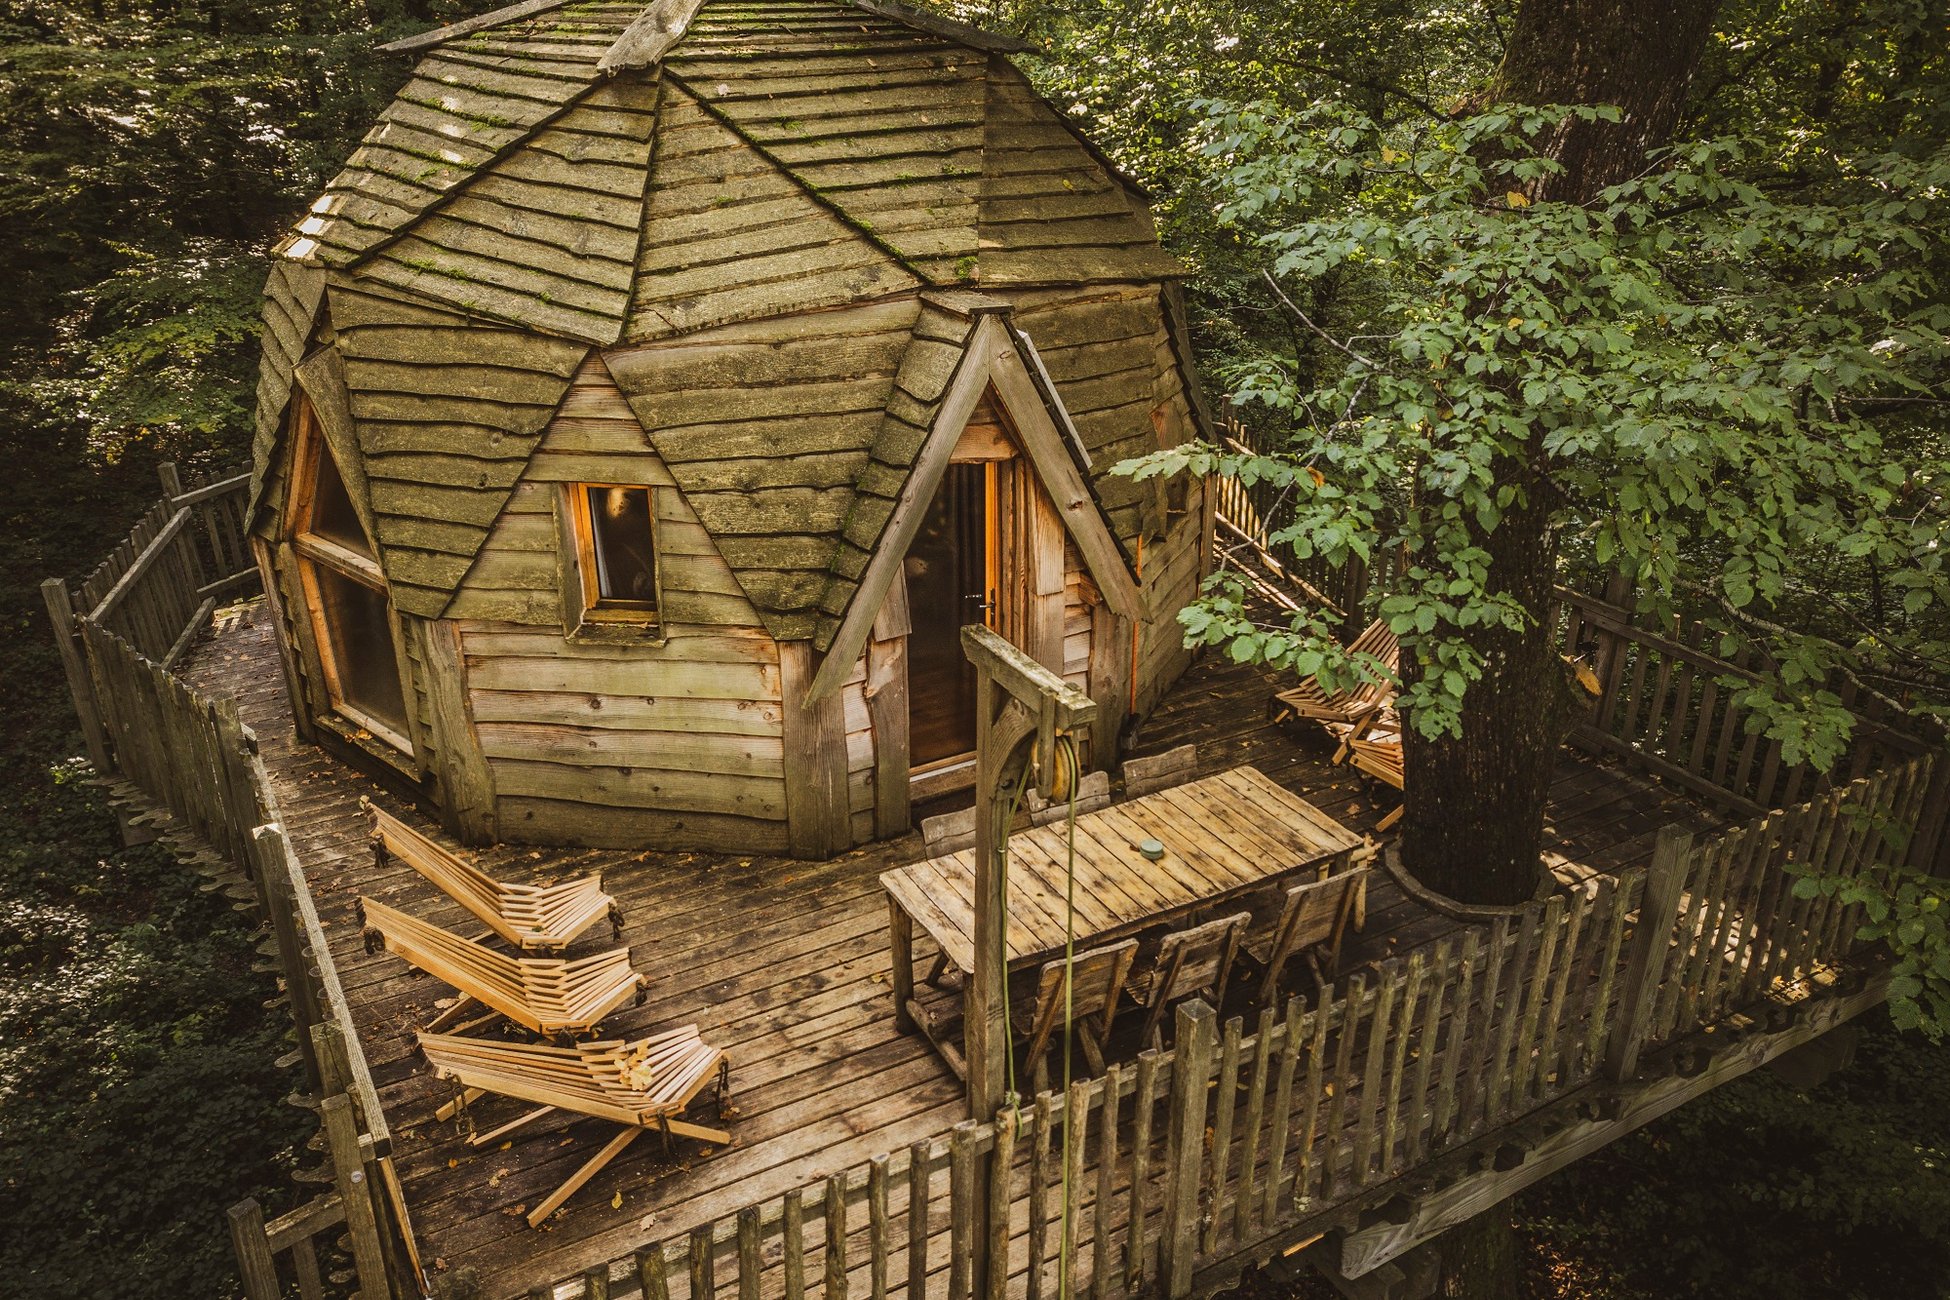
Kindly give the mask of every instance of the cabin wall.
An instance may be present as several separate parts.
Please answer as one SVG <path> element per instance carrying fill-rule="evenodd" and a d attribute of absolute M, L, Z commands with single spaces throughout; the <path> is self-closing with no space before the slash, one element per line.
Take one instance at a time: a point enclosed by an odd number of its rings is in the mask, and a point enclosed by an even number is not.
<path fill-rule="evenodd" d="M 506 840 L 615 846 L 708 846 L 750 851 L 781 851 L 786 847 L 782 699 L 778 649 L 599 359 L 591 357 L 579 373 L 447 612 L 458 633 L 468 709 L 493 794 L 495 830 Z M 586 481 L 648 484 L 654 492 L 661 595 L 659 628 L 642 641 L 576 636 L 565 629 L 563 559 L 568 543 L 557 516 L 562 484 Z"/>

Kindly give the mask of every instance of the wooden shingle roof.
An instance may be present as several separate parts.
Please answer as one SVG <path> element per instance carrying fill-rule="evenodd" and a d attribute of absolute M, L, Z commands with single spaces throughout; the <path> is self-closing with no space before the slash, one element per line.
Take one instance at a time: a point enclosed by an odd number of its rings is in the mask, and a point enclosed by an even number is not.
<path fill-rule="evenodd" d="M 345 361 L 349 408 L 370 475 L 381 556 L 402 610 L 437 616 L 463 579 L 569 379 L 593 347 L 600 350 L 663 460 L 774 635 L 825 641 L 843 612 L 903 474 L 903 450 L 926 425 L 969 322 L 941 305 L 943 292 L 1155 283 L 1184 273 L 1158 246 L 1141 196 L 1036 94 L 1004 54 L 1021 45 L 878 0 L 532 0 L 395 44 L 421 59 L 399 96 L 285 242 L 270 286 L 258 456 L 268 464 L 284 403 L 317 303 Z"/>

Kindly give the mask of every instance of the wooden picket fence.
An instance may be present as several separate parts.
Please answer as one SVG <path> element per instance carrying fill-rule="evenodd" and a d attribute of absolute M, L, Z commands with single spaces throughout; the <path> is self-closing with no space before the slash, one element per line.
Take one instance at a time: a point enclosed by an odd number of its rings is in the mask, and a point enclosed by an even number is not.
<path fill-rule="evenodd" d="M 1561 644 L 1593 666 L 1602 688 L 1588 718 L 1573 731 L 1573 742 L 1593 751 L 1616 756 L 1735 815 L 1753 817 L 1768 809 L 1796 804 L 1842 784 L 1943 749 L 1941 737 L 1933 741 L 1904 728 L 1914 726 L 1844 681 L 1837 692 L 1855 720 L 1849 750 L 1829 772 L 1786 760 L 1783 744 L 1748 728 L 1749 714 L 1738 699 L 1741 685 L 1761 680 L 1749 666 L 1753 650 L 1743 646 L 1731 662 L 1706 652 L 1713 634 L 1698 620 L 1682 620 L 1666 630 L 1647 629 L 1620 606 L 1560 587 L 1558 591 Z M 1950 764 L 1937 764 L 1934 787 L 1925 800 L 1906 861 L 1919 869 L 1950 870 L 1946 823 L 1950 823 Z"/>
<path fill-rule="evenodd" d="M 1792 898 L 1795 871 L 1856 875 L 1881 869 L 1928 791 L 1933 765 L 1924 758 L 1696 844 L 1685 834 L 1663 837 L 1653 863 L 1510 912 L 1260 1015 L 1251 1027 L 1194 1002 L 1179 1014 L 1172 1051 L 1153 1051 L 1014 1110 L 727 1213 L 716 1221 L 532 1293 L 558 1300 L 639 1292 L 650 1300 L 932 1297 L 1045 1300 L 1059 1294 L 1066 1269 L 1072 1296 L 1186 1295 L 1249 1259 L 1349 1221 L 1395 1181 L 1594 1082 L 1633 1079 L 1643 1055 L 1736 1014 L 1756 1019 L 1806 993 L 1813 973 L 1842 966 L 1853 945 L 1853 909 Z"/>
<path fill-rule="evenodd" d="M 390 1134 L 301 865 L 287 840 L 272 784 L 231 699 L 207 700 L 170 671 L 207 621 L 218 598 L 247 592 L 258 576 L 243 531 L 247 473 L 184 492 L 164 466 L 165 497 L 75 593 L 53 578 L 43 588 L 94 768 L 133 820 L 154 830 L 230 895 L 252 903 L 266 925 L 265 951 L 279 975 L 308 1095 L 315 1099 L 326 1141 L 332 1192 L 267 1223 L 255 1200 L 233 1208 L 230 1226 L 249 1300 L 282 1296 L 278 1260 L 304 1300 L 325 1295 L 317 1237 L 344 1233 L 360 1294 L 370 1298 L 420 1293 L 410 1228 L 392 1164 Z"/>

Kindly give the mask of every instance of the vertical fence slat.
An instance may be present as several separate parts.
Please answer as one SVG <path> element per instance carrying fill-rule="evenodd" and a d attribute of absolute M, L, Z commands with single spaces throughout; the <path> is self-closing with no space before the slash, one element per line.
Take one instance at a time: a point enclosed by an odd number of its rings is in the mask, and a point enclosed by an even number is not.
<path fill-rule="evenodd" d="M 1226 1179 L 1232 1144 L 1234 1118 L 1238 1087 L 1237 1078 L 1243 1032 L 1243 1018 L 1233 1017 L 1225 1022 L 1221 1042 L 1216 1093 L 1216 1106 L 1212 1128 L 1211 1156 L 1206 1178 L 1207 1184 L 1205 1198 L 1211 1211 L 1204 1217 L 1200 1248 L 1207 1254 L 1216 1251 L 1221 1221 L 1220 1207 L 1226 1188 Z"/>
<path fill-rule="evenodd" d="M 1238 1173 L 1234 1194 L 1234 1240 L 1241 1244 L 1248 1242 L 1256 1201 L 1256 1176 L 1261 1130 L 1265 1116 L 1265 1101 L 1275 1023 L 1275 1007 L 1262 1007 L 1254 1038 L 1254 1047 Z M 1286 1117 L 1283 1113 L 1278 1119 L 1283 1124 Z M 1218 1206 L 1215 1202 L 1214 1213 L 1216 1218 Z"/>
<path fill-rule="evenodd" d="M 1134 1088 L 1131 1175 L 1128 1198 L 1125 1276 L 1126 1291 L 1136 1291 L 1145 1278 L 1147 1253 L 1145 1237 L 1151 1180 L 1151 1160 L 1156 1083 L 1161 1055 L 1154 1049 L 1148 1049 L 1139 1056 Z"/>

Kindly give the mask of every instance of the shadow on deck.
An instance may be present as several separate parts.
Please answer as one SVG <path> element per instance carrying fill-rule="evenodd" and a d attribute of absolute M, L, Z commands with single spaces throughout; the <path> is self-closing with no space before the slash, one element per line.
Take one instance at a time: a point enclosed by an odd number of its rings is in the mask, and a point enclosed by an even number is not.
<path fill-rule="evenodd" d="M 395 1140 L 395 1159 L 423 1258 L 433 1271 L 476 1270 L 484 1296 L 514 1295 L 819 1179 L 868 1158 L 944 1132 L 964 1116 L 960 1085 L 921 1038 L 897 1033 L 892 1022 L 885 904 L 876 876 L 924 855 L 916 833 L 819 863 L 692 852 L 546 850 L 504 845 L 477 855 L 484 868 L 505 878 L 538 880 L 599 870 L 627 916 L 623 939 L 650 982 L 648 1001 L 606 1021 L 606 1036 L 633 1036 L 692 1021 L 733 1059 L 732 1147 L 716 1152 L 685 1141 L 667 1156 L 656 1141 L 640 1142 L 592 1181 L 540 1230 L 529 1230 L 519 1216 L 566 1177 L 608 1134 L 608 1125 L 550 1116 L 501 1143 L 474 1150 L 432 1113 L 452 1093 L 432 1078 L 413 1046 L 413 1030 L 431 1020 L 452 991 L 387 954 L 367 955 L 352 913 L 356 896 L 367 895 L 464 934 L 479 930 L 466 913 L 405 866 L 374 867 L 357 801 L 363 794 L 408 817 L 389 792 L 294 736 L 269 624 L 250 606 L 231 617 L 182 664 L 181 674 L 206 694 L 233 697 L 257 738 L 316 901 Z M 1272 678 L 1258 670 L 1210 659 L 1194 667 L 1143 729 L 1141 754 L 1196 741 L 1201 773 L 1249 763 L 1356 831 L 1368 834 L 1395 796 L 1375 798 L 1351 770 L 1328 763 L 1329 746 L 1316 730 L 1266 720 Z M 1569 880 L 1646 860 L 1658 829 L 1676 823 L 1703 831 L 1719 819 L 1647 780 L 1567 750 L 1553 789 L 1546 838 L 1557 874 Z M 1349 971 L 1432 941 L 1456 927 L 1379 878 L 1371 891 L 1366 928 L 1349 946 L 1342 966 Z M 512 1103 L 484 1101 L 474 1111 L 483 1128 L 517 1112 Z M 577 952 L 606 945 L 593 931 Z"/>

